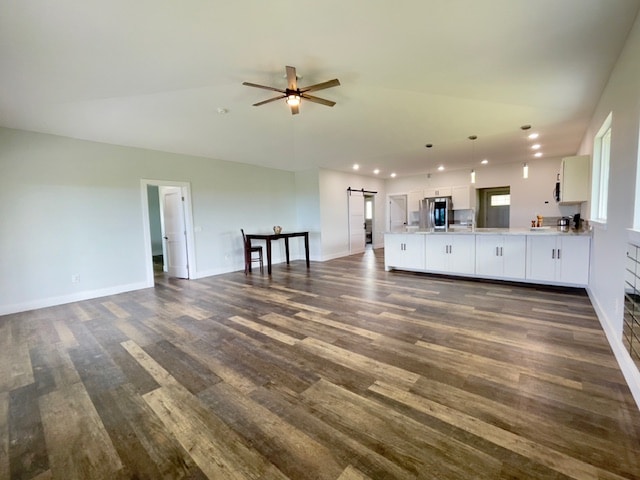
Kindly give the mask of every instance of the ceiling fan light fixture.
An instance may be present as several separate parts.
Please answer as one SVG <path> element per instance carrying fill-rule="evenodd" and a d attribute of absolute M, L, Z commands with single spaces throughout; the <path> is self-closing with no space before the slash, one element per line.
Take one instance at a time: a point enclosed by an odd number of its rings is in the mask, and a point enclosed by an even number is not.
<path fill-rule="evenodd" d="M 298 106 L 300 103 L 300 96 L 296 95 L 289 95 L 286 101 L 289 106 Z"/>

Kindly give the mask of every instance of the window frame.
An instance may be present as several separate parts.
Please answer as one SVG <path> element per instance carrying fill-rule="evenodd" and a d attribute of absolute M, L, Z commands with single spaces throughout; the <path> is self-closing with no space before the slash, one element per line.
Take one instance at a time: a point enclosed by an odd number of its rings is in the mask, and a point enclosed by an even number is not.
<path fill-rule="evenodd" d="M 606 224 L 608 215 L 608 202 L 611 153 L 612 127 L 612 112 L 610 112 L 597 133 L 594 138 L 593 155 L 592 178 L 591 220 L 599 223 Z"/>

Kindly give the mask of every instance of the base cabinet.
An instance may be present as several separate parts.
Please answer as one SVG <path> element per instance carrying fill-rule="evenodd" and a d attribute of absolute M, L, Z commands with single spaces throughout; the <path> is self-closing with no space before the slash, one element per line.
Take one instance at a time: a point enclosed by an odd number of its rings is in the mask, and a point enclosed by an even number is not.
<path fill-rule="evenodd" d="M 433 234 L 426 236 L 425 241 L 426 251 L 425 258 L 427 271 L 446 273 L 475 274 L 475 240 L 474 235 L 463 235 Z"/>
<path fill-rule="evenodd" d="M 527 236 L 527 280 L 576 285 L 587 285 L 589 274 L 590 246 L 590 237 L 578 236 L 570 236 L 543 235 L 539 236 Z"/>
<path fill-rule="evenodd" d="M 421 271 L 425 269 L 425 235 L 415 234 L 386 234 L 384 242 L 385 267 L 387 270 L 394 268 L 413 270 L 419 270 Z"/>
<path fill-rule="evenodd" d="M 525 279 L 526 264 L 526 237 L 518 235 L 476 235 L 476 275 L 483 277 L 516 280 L 521 280 Z"/>
<path fill-rule="evenodd" d="M 483 278 L 583 287 L 588 286 L 591 236 L 566 234 L 484 233 L 479 234 L 451 233 L 385 233 L 385 270 L 397 269 L 421 272 L 471 276 Z"/>

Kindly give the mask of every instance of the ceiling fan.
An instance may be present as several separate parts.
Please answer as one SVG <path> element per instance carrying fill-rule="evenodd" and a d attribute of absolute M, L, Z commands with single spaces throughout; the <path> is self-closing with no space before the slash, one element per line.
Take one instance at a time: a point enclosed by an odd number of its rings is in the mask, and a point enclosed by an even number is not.
<path fill-rule="evenodd" d="M 253 106 L 258 106 L 282 99 L 286 99 L 286 103 L 290 106 L 291 112 L 294 115 L 299 113 L 299 106 L 302 98 L 303 99 L 331 107 L 335 105 L 335 102 L 307 94 L 308 92 L 320 90 L 340 85 L 339 79 L 335 79 L 302 88 L 298 88 L 296 71 L 295 67 L 290 66 L 286 66 L 286 74 L 288 86 L 285 90 L 248 82 L 243 82 L 244 85 L 274 91 L 282 93 L 279 96 L 253 104 Z"/>

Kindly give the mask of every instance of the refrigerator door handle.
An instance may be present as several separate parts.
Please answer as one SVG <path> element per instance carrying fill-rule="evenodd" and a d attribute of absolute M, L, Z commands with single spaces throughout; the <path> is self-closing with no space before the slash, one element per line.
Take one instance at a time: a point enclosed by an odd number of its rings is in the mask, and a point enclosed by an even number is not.
<path fill-rule="evenodd" d="M 430 223 L 429 228 L 434 228 L 435 226 L 435 204 L 433 201 L 429 201 L 429 213 Z"/>

